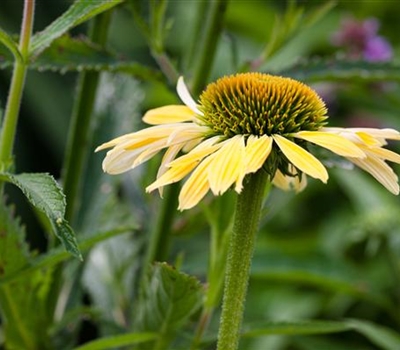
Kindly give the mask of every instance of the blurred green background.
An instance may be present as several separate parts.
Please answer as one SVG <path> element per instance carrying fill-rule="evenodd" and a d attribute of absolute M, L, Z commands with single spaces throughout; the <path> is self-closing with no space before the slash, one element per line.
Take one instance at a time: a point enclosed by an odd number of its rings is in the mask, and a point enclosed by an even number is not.
<path fill-rule="evenodd" d="M 247 326 L 269 320 L 359 318 L 400 330 L 400 201 L 360 170 L 349 171 L 346 164 L 338 163 L 339 167 L 329 170 L 330 178 L 327 186 L 311 179 L 305 191 L 297 195 L 274 189 L 268 201 L 256 250 L 245 318 Z M 28 75 L 22 106 L 15 150 L 16 172 L 48 172 L 60 178 L 78 72 L 40 72 L 31 70 Z M 260 69 L 265 72 L 300 74 L 289 69 L 296 62 L 310 58 L 330 58 L 342 55 L 341 49 L 332 45 L 331 36 L 340 29 L 343 18 L 350 17 L 361 21 L 373 17 L 380 22 L 379 34 L 387 39 L 393 49 L 393 62 L 400 63 L 400 1 L 338 1 L 336 6 L 318 23 L 301 31 Z M 310 82 L 328 103 L 331 126 L 370 126 L 400 128 L 400 87 L 398 82 L 386 81 L 372 82 L 361 79 L 323 80 Z M 258 57 L 274 28 L 274 18 L 285 10 L 285 1 L 243 1 L 231 0 L 228 7 L 217 54 L 209 80 L 236 72 L 243 63 Z M 129 132 L 139 126 L 139 119 L 145 110 L 176 101 L 174 88 L 164 81 L 148 82 L 117 74 L 106 73 L 100 93 L 107 97 L 108 82 L 121 88 L 109 103 L 119 104 L 108 109 L 108 119 L 117 124 L 112 133 Z M 204 278 L 207 265 L 208 240 L 206 219 L 201 208 L 177 215 L 175 237 L 169 262 L 174 262 L 177 254 L 183 253 L 183 271 Z M 168 2 L 169 30 L 165 49 L 180 72 L 190 81 L 191 71 L 189 56 L 196 57 L 193 42 L 196 32 L 196 14 L 207 1 L 181 1 Z M 243 339 L 243 349 L 376 349 L 374 345 L 362 336 L 350 332 L 332 336 L 296 337 L 275 336 Z M 107 46 L 114 51 L 155 69 L 157 65 L 137 25 L 126 8 L 118 7 L 114 12 Z M 160 201 L 157 196 L 146 197 L 142 184 L 151 184 L 154 164 L 150 163 L 146 170 L 120 177 L 122 183 L 112 184 L 119 187 L 130 200 L 132 214 L 142 227 L 146 226 L 145 214 L 158 207 Z M 9 188 L 9 194 L 27 226 L 28 238 L 32 248 L 45 250 L 46 238 L 40 232 L 38 224 L 21 195 Z M 66 10 L 72 2 L 59 0 L 37 0 L 34 31 L 40 31 Z M 0 0 L 0 26 L 11 33 L 18 34 L 23 4 L 21 0 Z M 11 69 L 3 67 L 0 73 L 0 107 L 5 107 Z M 92 155 L 90 172 L 102 177 L 100 164 L 103 154 Z M 321 1 L 298 1 L 308 11 L 325 2 Z M 74 36 L 84 35 L 88 28 L 84 24 L 73 31 Z M 114 135 L 98 134 L 94 136 L 99 144 Z M 92 192 L 100 191 L 101 180 L 93 183 Z M 97 111 L 104 111 L 104 101 L 98 100 Z M 142 204 L 151 204 L 146 210 L 137 203 L 139 197 Z M 399 151 L 400 147 L 394 144 L 390 148 Z M 400 174 L 400 167 L 394 165 L 395 172 Z M 146 9 L 146 1 L 141 1 L 142 8 Z"/>

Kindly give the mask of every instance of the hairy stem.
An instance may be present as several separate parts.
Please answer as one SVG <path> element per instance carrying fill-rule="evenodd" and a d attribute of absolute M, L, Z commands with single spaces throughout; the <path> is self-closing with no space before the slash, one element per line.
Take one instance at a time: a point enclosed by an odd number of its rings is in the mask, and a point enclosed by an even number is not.
<path fill-rule="evenodd" d="M 236 207 L 234 226 L 230 239 L 225 276 L 225 283 L 221 316 L 217 347 L 218 350 L 237 350 L 240 337 L 240 332 L 245 306 L 245 302 L 252 258 L 259 224 L 260 214 L 268 176 L 262 169 L 256 173 L 249 176 L 248 181 L 245 185 L 242 192 L 238 197 Z"/>

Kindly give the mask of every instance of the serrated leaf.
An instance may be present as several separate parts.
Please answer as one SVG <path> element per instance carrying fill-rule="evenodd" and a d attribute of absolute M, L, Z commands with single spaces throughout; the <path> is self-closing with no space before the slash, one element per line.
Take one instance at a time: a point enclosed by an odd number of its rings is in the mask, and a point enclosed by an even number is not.
<path fill-rule="evenodd" d="M 18 44 L 3 30 L 0 27 L 0 41 L 13 55 L 16 61 L 21 61 L 23 60 L 20 52 L 18 48 Z"/>
<path fill-rule="evenodd" d="M 47 337 L 44 333 L 46 328 L 47 321 L 45 303 L 48 289 L 47 288 L 51 280 L 51 269 L 43 270 L 37 271 L 27 279 L 22 279 L 10 284 L 0 286 L 0 307 L 3 321 L 2 330 L 7 348 L 14 349 L 23 349 L 44 348 Z M 6 279 L 15 274 L 30 263 L 30 254 L 27 246 L 25 242 L 25 235 L 24 228 L 20 225 L 19 220 L 14 217 L 12 209 L 8 207 L 2 202 L 0 206 L 0 279 Z"/>
<path fill-rule="evenodd" d="M 398 63 L 390 62 L 378 62 L 356 61 L 351 61 L 332 59 L 314 59 L 310 61 L 304 61 L 297 64 L 288 69 L 279 72 L 279 74 L 291 77 L 298 80 L 310 82 L 321 81 L 341 81 L 345 80 L 358 81 L 400 81 L 400 66 Z"/>
<path fill-rule="evenodd" d="M 73 350 L 95 350 L 114 349 L 119 346 L 124 346 L 137 344 L 153 340 L 157 337 L 157 333 L 131 333 L 129 334 L 125 334 L 114 336 L 106 337 L 92 341 L 76 348 Z"/>
<path fill-rule="evenodd" d="M 36 34 L 32 37 L 30 49 L 30 56 L 37 56 L 56 39 L 61 36 L 74 27 L 107 10 L 123 2 L 125 0 L 98 0 L 94 1 L 90 0 L 76 0 L 67 11 L 41 32 Z"/>
<path fill-rule="evenodd" d="M 174 332 L 185 323 L 188 319 L 201 305 L 203 295 L 202 286 L 196 278 L 180 272 L 165 263 L 156 263 L 152 268 L 146 288 L 144 288 L 144 298 L 138 306 L 139 319 L 138 317 L 138 329 L 145 331 L 158 331 L 161 337 L 166 337 Z"/>
<path fill-rule="evenodd" d="M 4 278 L 14 273 L 23 267 L 27 263 L 29 255 L 25 240 L 25 230 L 20 224 L 19 219 L 15 218 L 11 209 L 1 202 L 0 209 L 0 278 Z"/>
<path fill-rule="evenodd" d="M 68 35 L 64 35 L 52 42 L 50 46 L 41 53 L 40 57 L 33 58 L 29 64 L 29 69 L 33 69 L 42 72 L 47 71 L 58 72 L 63 74 L 71 71 L 99 71 L 118 72 L 128 74 L 140 79 L 147 80 L 161 80 L 162 76 L 158 71 L 145 66 L 122 54 L 116 53 L 105 49 L 83 37 L 77 38 L 72 38 Z M 4 47 L 0 46 L 0 69 L 12 68 L 14 62 L 13 57 Z"/>
<path fill-rule="evenodd" d="M 91 42 L 86 38 L 72 38 L 68 35 L 64 35 L 53 42 L 36 60 L 31 63 L 30 68 L 42 71 L 50 70 L 64 73 L 70 71 L 99 71 L 122 72 L 144 79 L 160 79 L 161 74 L 130 59 L 105 49 Z"/>
<path fill-rule="evenodd" d="M 46 215 L 51 222 L 56 235 L 64 245 L 65 249 L 75 256 L 81 259 L 82 257 L 78 247 L 74 233 L 64 218 L 66 204 L 65 197 L 61 188 L 52 176 L 46 173 L 23 173 L 18 175 L 6 173 L 0 173 L 0 179 L 11 183 L 19 187 L 31 204 Z"/>

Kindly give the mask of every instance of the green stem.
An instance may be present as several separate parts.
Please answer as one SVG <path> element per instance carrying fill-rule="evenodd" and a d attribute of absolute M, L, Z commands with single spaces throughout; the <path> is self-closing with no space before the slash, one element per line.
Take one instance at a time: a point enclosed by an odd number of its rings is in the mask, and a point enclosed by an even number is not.
<path fill-rule="evenodd" d="M 152 232 L 146 259 L 145 267 L 155 261 L 165 261 L 168 257 L 173 220 L 175 216 L 174 214 L 178 205 L 178 197 L 180 188 L 178 184 L 174 184 L 165 188 L 165 196 L 163 201 L 162 201 L 160 213 L 155 226 Z"/>
<path fill-rule="evenodd" d="M 196 95 L 204 88 L 204 82 L 206 82 L 210 74 L 216 51 L 218 42 L 223 25 L 223 18 L 229 2 L 228 0 L 213 0 L 211 3 L 205 22 L 205 31 L 201 42 L 197 49 L 199 54 L 197 62 L 196 61 L 192 85 L 192 92 Z"/>
<path fill-rule="evenodd" d="M 225 277 L 225 284 L 217 347 L 218 350 L 234 350 L 238 349 L 240 334 L 251 264 L 259 223 L 261 209 L 268 177 L 267 173 L 261 169 L 256 173 L 249 176 L 247 182 L 237 200 L 234 226 L 230 242 L 228 253 Z"/>
<path fill-rule="evenodd" d="M 78 83 L 77 98 L 73 111 L 63 170 L 63 184 L 64 190 L 67 200 L 67 207 L 65 216 L 67 220 L 72 221 L 79 205 L 79 193 L 88 151 L 91 135 L 91 123 L 97 90 L 100 74 L 99 72 L 84 72 L 80 74 Z M 89 36 L 92 41 L 102 46 L 106 43 L 109 25 L 111 17 L 112 11 L 106 11 L 93 19 L 89 33 Z"/>
<path fill-rule="evenodd" d="M 12 155 L 21 101 L 25 82 L 27 67 L 28 69 L 29 47 L 33 25 L 35 0 L 25 0 L 19 47 L 22 58 L 22 62 L 18 60 L 15 62 L 14 67 L 4 118 L 0 136 L 0 171 L 8 171 L 12 166 L 13 162 Z"/>

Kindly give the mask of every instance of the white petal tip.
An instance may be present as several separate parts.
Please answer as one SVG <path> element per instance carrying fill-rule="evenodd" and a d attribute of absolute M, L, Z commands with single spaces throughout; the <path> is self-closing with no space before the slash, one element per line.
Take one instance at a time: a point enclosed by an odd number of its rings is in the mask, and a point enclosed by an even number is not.
<path fill-rule="evenodd" d="M 181 75 L 178 79 L 177 84 L 177 92 L 182 102 L 194 112 L 199 115 L 203 115 L 203 113 L 198 109 L 198 105 L 197 104 L 192 97 L 186 85 L 182 76 Z"/>

